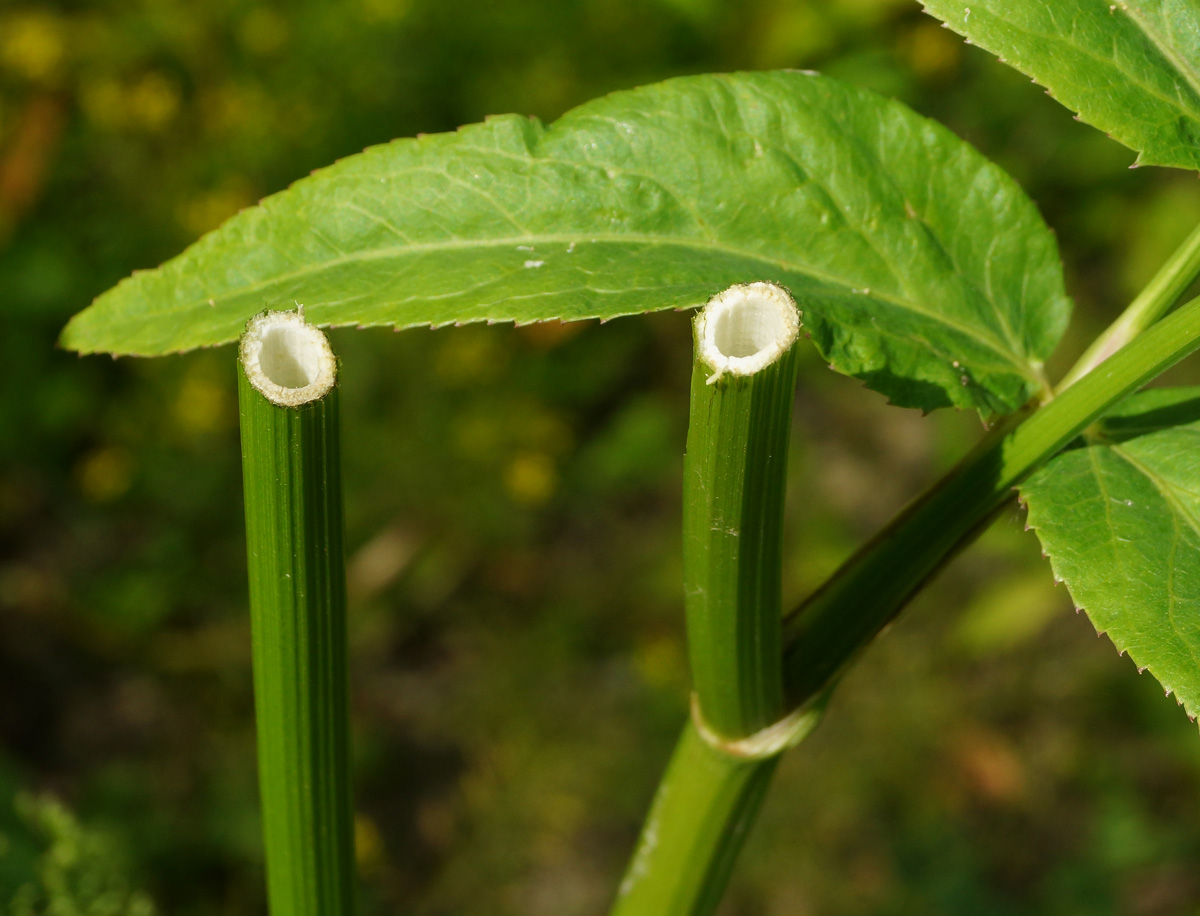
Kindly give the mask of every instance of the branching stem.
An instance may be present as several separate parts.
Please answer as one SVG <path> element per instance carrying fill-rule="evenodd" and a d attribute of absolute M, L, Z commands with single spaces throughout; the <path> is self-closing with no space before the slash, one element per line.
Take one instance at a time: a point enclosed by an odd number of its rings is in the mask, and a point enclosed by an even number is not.
<path fill-rule="evenodd" d="M 785 621 L 785 681 L 789 702 L 798 707 L 820 693 L 944 563 L 971 540 L 1012 497 L 1013 489 L 1107 411 L 1200 346 L 1200 301 L 1198 297 L 1152 326 L 1049 403 L 1014 424 L 996 429 L 943 479 L 915 501 L 851 559 Z"/>
<path fill-rule="evenodd" d="M 1165 314 L 1200 273 L 1200 226 L 1197 226 L 1116 321 L 1093 342 L 1059 384 L 1058 391 L 1065 390 L 1128 343 Z"/>
<path fill-rule="evenodd" d="M 1013 489 L 1123 399 L 1200 347 L 1200 301 L 1199 297 L 1147 329 L 1048 404 L 1016 414 L 994 430 L 941 481 L 917 499 L 885 529 L 839 569 L 823 587 L 784 620 L 784 677 L 786 704 L 795 711 L 811 710 L 815 719 L 838 677 L 878 632 L 951 556 L 971 541 L 1012 497 Z M 715 908 L 741 842 L 760 805 L 777 757 L 746 760 L 721 750 L 721 743 L 703 739 L 694 719 L 688 723 L 661 784 L 613 916 L 638 916 L 711 913 Z"/>

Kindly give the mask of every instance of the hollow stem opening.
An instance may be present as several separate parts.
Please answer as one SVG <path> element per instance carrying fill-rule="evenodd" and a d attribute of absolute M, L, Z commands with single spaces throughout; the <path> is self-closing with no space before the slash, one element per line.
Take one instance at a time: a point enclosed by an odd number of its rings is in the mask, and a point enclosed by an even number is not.
<path fill-rule="evenodd" d="M 775 362 L 797 339 L 800 327 L 799 314 L 791 295 L 781 287 L 769 282 L 756 282 L 733 286 L 714 297 L 697 317 L 697 336 L 700 358 L 714 373 L 706 380 L 711 385 L 724 375 L 751 376 Z"/>
<path fill-rule="evenodd" d="M 324 397 L 332 387 L 336 378 L 336 361 L 325 335 L 295 312 L 268 311 L 251 320 L 241 342 L 239 357 L 251 385 L 272 403 L 286 407 L 297 407 Z"/>

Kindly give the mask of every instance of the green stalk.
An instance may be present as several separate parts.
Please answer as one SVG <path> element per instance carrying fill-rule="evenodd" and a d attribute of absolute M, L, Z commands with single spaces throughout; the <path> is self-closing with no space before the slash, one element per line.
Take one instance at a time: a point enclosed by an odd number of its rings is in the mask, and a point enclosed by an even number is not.
<path fill-rule="evenodd" d="M 797 369 L 798 312 L 789 294 L 771 284 L 732 287 L 709 303 L 695 318 L 695 358 L 692 376 L 690 417 L 684 474 L 683 557 L 688 640 L 694 688 L 707 727 L 724 738 L 743 738 L 771 724 L 783 715 L 781 570 L 783 509 L 788 443 Z"/>
<path fill-rule="evenodd" d="M 1116 321 L 1093 342 L 1059 384 L 1058 390 L 1064 390 L 1120 349 L 1164 315 L 1200 273 L 1200 226 L 1197 226 Z"/>
<path fill-rule="evenodd" d="M 748 829 L 758 812 L 780 754 L 814 727 L 819 711 L 785 718 L 782 676 L 781 601 L 782 523 L 787 451 L 797 368 L 798 311 L 789 293 L 770 283 L 733 286 L 712 300 L 695 318 L 695 356 L 684 480 L 683 556 L 688 637 L 694 684 L 692 712 L 658 792 L 613 910 L 615 916 L 705 916 L 716 909 Z"/>
<path fill-rule="evenodd" d="M 349 916 L 355 908 L 355 869 L 349 753 L 347 654 L 336 361 L 323 334 L 294 313 L 268 312 L 250 321 L 239 351 L 239 386 L 260 786 L 270 910 L 276 916 Z"/>
<path fill-rule="evenodd" d="M 826 584 L 784 621 L 786 698 L 795 710 L 777 725 L 737 743 L 702 735 L 704 722 L 695 715 L 686 727 L 656 797 L 612 916 L 698 916 L 713 912 L 746 832 L 764 796 L 776 755 L 801 740 L 815 725 L 837 678 L 856 655 L 943 564 L 977 534 L 1011 498 L 1013 488 L 1124 398 L 1200 347 L 1200 298 L 1196 298 L 1148 330 L 1037 412 L 1020 414 L 985 438 L 948 476 L 924 494 L 834 574 Z"/>
<path fill-rule="evenodd" d="M 737 857 L 765 797 L 771 777 L 783 752 L 801 742 L 820 722 L 828 695 L 827 690 L 817 701 L 757 734 L 736 742 L 721 742 L 703 728 L 694 696 L 692 716 L 685 725 L 668 768 L 661 781 L 610 916 L 702 916 L 713 913 L 720 902 Z"/>
<path fill-rule="evenodd" d="M 1118 403 L 1200 346 L 1200 301 L 1198 297 L 1151 327 L 1051 401 L 1014 426 L 996 430 L 941 481 L 914 502 L 884 530 L 839 569 L 830 580 L 785 620 L 785 683 L 789 701 L 799 707 L 823 690 L 943 564 L 977 534 L 1011 498 L 1013 488 Z"/>
<path fill-rule="evenodd" d="M 704 721 L 695 715 L 685 728 L 661 785 L 613 911 L 614 916 L 696 916 L 714 910 L 745 834 L 763 798 L 778 753 L 802 739 L 818 721 L 822 707 L 841 672 L 926 581 L 977 534 L 1011 498 L 1013 488 L 1134 391 L 1200 347 L 1200 297 L 1153 326 L 1138 325 L 1168 308 L 1172 285 L 1183 289 L 1191 255 L 1180 253 L 1175 268 L 1164 268 L 1157 290 L 1139 296 L 1138 318 L 1124 321 L 1126 328 L 1140 327 L 1137 336 L 1044 407 L 1020 411 L 995 430 L 939 483 L 923 494 L 848 562 L 815 594 L 785 619 L 784 695 L 794 711 L 778 725 L 741 742 L 729 742 L 711 734 L 704 738 Z M 736 755 L 741 748 L 750 750 L 746 761 Z"/>
<path fill-rule="evenodd" d="M 638 847 L 623 880 L 611 916 L 670 916 L 713 912 L 720 901 L 737 856 L 765 796 L 779 756 L 763 760 L 740 759 L 714 749 L 699 733 L 691 720 L 685 726 L 644 825 Z"/>

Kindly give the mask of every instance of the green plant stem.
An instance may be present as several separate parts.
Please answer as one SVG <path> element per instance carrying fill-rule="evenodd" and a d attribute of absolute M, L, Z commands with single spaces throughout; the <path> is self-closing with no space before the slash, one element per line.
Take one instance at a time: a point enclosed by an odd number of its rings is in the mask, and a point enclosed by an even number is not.
<path fill-rule="evenodd" d="M 1197 226 L 1161 268 L 1150 282 L 1125 310 L 1120 317 L 1093 342 L 1059 384 L 1058 391 L 1065 390 L 1128 343 L 1164 315 L 1200 273 L 1200 226 Z"/>
<path fill-rule="evenodd" d="M 766 727 L 783 716 L 781 567 L 783 511 L 788 446 L 797 370 L 795 305 L 784 294 L 776 304 L 792 311 L 793 328 L 787 346 L 769 363 L 748 374 L 726 372 L 714 382 L 711 377 L 720 370 L 706 359 L 702 339 L 719 298 L 695 317 L 696 353 L 692 374 L 689 427 L 684 474 L 683 527 L 684 591 L 693 686 L 708 728 L 725 738 L 742 738 Z"/>
<path fill-rule="evenodd" d="M 239 373 L 239 387 L 260 783 L 270 910 L 276 916 L 348 916 L 355 911 L 355 868 L 349 754 L 347 654 L 337 388 L 296 407 L 273 404 L 250 382 L 243 359 Z"/>
<path fill-rule="evenodd" d="M 810 705 L 788 716 L 778 724 L 743 741 L 723 744 L 704 734 L 697 721 L 698 705 L 693 697 L 692 716 L 685 725 L 669 765 L 661 781 L 618 894 L 611 916 L 704 916 L 715 912 L 746 836 L 763 801 L 771 777 L 783 752 L 803 740 L 820 722 L 831 690 L 826 691 Z"/>
<path fill-rule="evenodd" d="M 785 620 L 784 676 L 788 702 L 797 710 L 817 709 L 847 665 L 941 566 L 979 532 L 1011 498 L 1014 487 L 1124 398 L 1200 347 L 1200 301 L 1198 297 L 1152 327 L 1038 411 L 1024 411 L 993 431 L 941 481 L 916 500 L 885 529 L 841 567 L 827 583 Z M 613 913 L 617 916 L 699 916 L 715 909 L 744 835 L 757 810 L 773 769 L 773 757 L 742 762 L 701 739 L 692 721 L 687 725 L 661 785 Z M 723 760 L 701 764 L 712 753 Z"/>
<path fill-rule="evenodd" d="M 779 755 L 763 760 L 741 759 L 716 750 L 698 732 L 690 719 L 684 728 L 645 822 L 639 843 L 620 888 L 611 916 L 678 916 L 711 913 L 719 903 L 738 854 L 764 798 Z"/>
<path fill-rule="evenodd" d="M 1125 397 L 1200 347 L 1200 298 L 1150 328 L 1098 368 L 1036 412 L 1021 414 L 993 432 L 940 482 L 924 494 L 848 562 L 826 584 L 785 621 L 785 681 L 789 702 L 801 709 L 819 702 L 853 658 L 953 554 L 971 540 L 1011 498 L 1013 488 Z M 712 911 L 773 770 L 773 758 L 742 761 L 701 740 L 692 721 L 686 728 L 662 783 L 614 912 L 615 916 L 695 916 Z"/>
<path fill-rule="evenodd" d="M 799 707 L 824 689 L 915 593 L 955 553 L 968 543 L 1012 497 L 1013 488 L 1115 405 L 1200 346 L 1200 301 L 1197 297 L 1151 327 L 1050 402 L 1015 425 L 995 430 L 942 480 L 913 503 L 786 619 L 784 676 L 789 702 Z"/>
<path fill-rule="evenodd" d="M 780 752 L 812 729 L 820 713 L 783 719 L 781 604 L 782 524 L 788 442 L 797 370 L 798 311 L 789 294 L 770 283 L 733 286 L 713 299 L 696 317 L 689 428 L 684 477 L 683 557 L 688 639 L 694 683 L 692 717 L 686 725 L 652 807 L 613 911 L 620 916 L 703 916 L 716 909 L 746 833 L 759 809 Z"/>

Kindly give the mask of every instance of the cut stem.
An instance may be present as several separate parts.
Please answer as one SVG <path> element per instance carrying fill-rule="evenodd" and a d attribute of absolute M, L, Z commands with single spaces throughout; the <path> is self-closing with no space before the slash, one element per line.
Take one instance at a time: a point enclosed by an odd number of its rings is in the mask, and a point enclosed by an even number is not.
<path fill-rule="evenodd" d="M 816 723 L 822 706 L 839 674 L 933 574 L 978 533 L 1011 498 L 1013 488 L 1120 401 L 1200 347 L 1200 301 L 1198 297 L 1155 325 L 1046 406 L 1012 417 L 838 570 L 824 586 L 785 620 L 784 686 L 795 726 L 787 745 L 797 743 Z M 745 760 L 728 753 L 718 741 L 702 738 L 694 718 L 686 727 L 661 785 L 613 913 L 618 916 L 699 916 L 715 909 L 745 834 L 765 794 L 776 757 Z"/>
<path fill-rule="evenodd" d="M 796 743 L 816 724 L 822 706 L 841 672 L 932 575 L 983 528 L 1010 499 L 1016 486 L 1123 399 L 1200 347 L 1200 301 L 1198 297 L 1146 330 L 1046 406 L 1019 412 L 994 431 L 943 479 L 915 501 L 785 620 L 785 695 L 795 727 L 786 746 Z M 777 756 L 740 760 L 718 739 L 703 737 L 694 717 L 687 725 L 660 787 L 614 910 L 614 916 L 695 916 L 715 910 L 743 838 L 765 795 Z M 738 744 L 773 747 L 774 735 L 764 743 L 753 739 Z"/>
<path fill-rule="evenodd" d="M 1116 321 L 1093 342 L 1059 384 L 1058 391 L 1064 390 L 1104 361 L 1164 315 L 1200 273 L 1200 226 L 1197 226 Z"/>
<path fill-rule="evenodd" d="M 706 726 L 724 738 L 740 738 L 765 728 L 783 715 L 781 574 L 783 509 L 788 445 L 797 368 L 798 311 L 788 292 L 767 282 L 730 287 L 699 312 L 694 323 L 696 356 L 692 373 L 690 417 L 684 475 L 683 554 L 688 640 L 694 688 Z"/>
<path fill-rule="evenodd" d="M 812 729 L 819 713 L 784 719 L 781 598 L 782 526 L 787 451 L 797 367 L 798 311 L 788 292 L 768 282 L 734 286 L 714 298 L 694 319 L 695 349 L 684 483 L 683 555 L 688 639 L 694 686 L 692 712 L 655 799 L 613 911 L 616 916 L 705 916 L 716 909 L 746 834 L 762 802 L 780 753 Z"/>
<path fill-rule="evenodd" d="M 349 751 L 347 650 L 336 362 L 323 334 L 294 313 L 268 312 L 250 321 L 239 348 L 239 388 L 260 786 L 270 909 L 275 916 L 350 916 L 355 907 L 355 869 Z"/>

